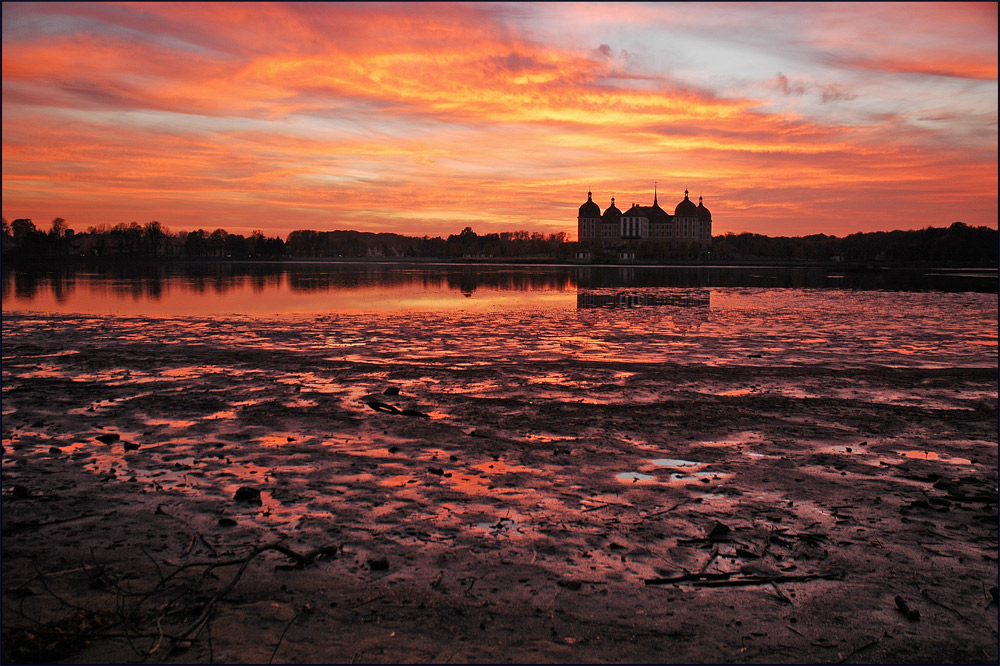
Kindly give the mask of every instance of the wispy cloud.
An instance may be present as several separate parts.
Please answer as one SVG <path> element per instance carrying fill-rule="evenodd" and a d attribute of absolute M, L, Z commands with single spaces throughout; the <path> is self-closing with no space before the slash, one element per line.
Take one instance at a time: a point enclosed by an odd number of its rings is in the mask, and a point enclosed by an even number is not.
<path fill-rule="evenodd" d="M 716 230 L 785 234 L 918 227 L 955 221 L 996 226 L 996 10 L 977 4 L 957 7 L 872 4 L 629 4 L 209 3 L 7 3 L 3 4 L 4 217 L 67 218 L 73 226 L 156 218 L 174 228 L 264 229 L 281 236 L 296 228 L 352 228 L 435 235 L 453 233 L 468 223 L 482 231 L 523 228 L 575 232 L 575 211 L 591 186 L 604 206 L 614 191 L 624 200 L 647 201 L 655 179 L 665 199 L 687 187 L 704 194 L 716 220 Z M 869 42 L 893 21 L 904 28 Z"/>

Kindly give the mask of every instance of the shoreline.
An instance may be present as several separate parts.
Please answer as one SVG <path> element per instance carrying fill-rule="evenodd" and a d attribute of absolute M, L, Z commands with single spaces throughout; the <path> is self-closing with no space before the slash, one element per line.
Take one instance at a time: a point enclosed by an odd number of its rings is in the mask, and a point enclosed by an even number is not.
<path fill-rule="evenodd" d="M 880 272 L 898 270 L 951 270 L 998 271 L 998 266 L 956 262 L 925 261 L 903 262 L 871 262 L 803 261 L 764 259 L 756 260 L 694 261 L 665 260 L 661 262 L 645 261 L 611 262 L 578 262 L 571 260 L 560 260 L 552 257 L 516 258 L 491 257 L 475 258 L 401 257 L 289 257 L 246 259 L 220 258 L 114 256 L 110 257 L 87 257 L 30 259 L 30 265 L 48 268 L 106 266 L 148 264 L 161 266 L 182 265 L 239 264 L 357 264 L 475 266 L 509 266 L 592 268 L 729 268 L 836 269 L 853 272 L 860 271 Z M 4 266 L 16 270 L 25 268 L 24 261 L 14 257 L 4 257 Z"/>

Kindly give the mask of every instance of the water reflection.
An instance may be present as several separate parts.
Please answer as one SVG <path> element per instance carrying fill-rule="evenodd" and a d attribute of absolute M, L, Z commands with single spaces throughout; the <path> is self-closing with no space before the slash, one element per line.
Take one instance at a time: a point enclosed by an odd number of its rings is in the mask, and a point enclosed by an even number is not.
<path fill-rule="evenodd" d="M 627 290 L 598 290 L 579 288 L 577 292 L 577 307 L 582 309 L 589 308 L 621 308 L 666 306 L 679 307 L 694 307 L 709 308 L 711 301 L 710 296 L 711 292 L 706 289 L 692 289 L 679 291 L 649 290 L 645 291 Z"/>
<path fill-rule="evenodd" d="M 182 262 L 61 267 L 53 270 L 13 270 L 5 266 L 2 275 L 3 310 L 153 314 L 215 312 L 274 313 L 480 307 L 490 303 L 531 301 L 542 307 L 571 307 L 574 294 L 577 308 L 624 308 L 648 306 L 709 307 L 711 288 L 826 289 L 861 291 L 928 291 L 997 293 L 996 270 L 961 270 L 830 271 L 824 268 L 740 267 L 705 267 L 456 265 L 423 263 Z"/>

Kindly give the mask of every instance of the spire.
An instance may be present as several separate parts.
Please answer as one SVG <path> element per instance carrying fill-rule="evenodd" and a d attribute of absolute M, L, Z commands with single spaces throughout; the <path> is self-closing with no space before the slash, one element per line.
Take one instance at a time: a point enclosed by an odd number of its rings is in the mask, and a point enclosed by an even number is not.
<path fill-rule="evenodd" d="M 688 199 L 689 191 L 686 187 L 684 194 L 685 194 L 685 199 Z"/>
<path fill-rule="evenodd" d="M 657 184 L 654 180 L 654 206 L 658 204 L 656 186 Z"/>
<path fill-rule="evenodd" d="M 592 193 L 589 189 L 588 191 L 588 201 L 591 201 L 592 199 Z"/>

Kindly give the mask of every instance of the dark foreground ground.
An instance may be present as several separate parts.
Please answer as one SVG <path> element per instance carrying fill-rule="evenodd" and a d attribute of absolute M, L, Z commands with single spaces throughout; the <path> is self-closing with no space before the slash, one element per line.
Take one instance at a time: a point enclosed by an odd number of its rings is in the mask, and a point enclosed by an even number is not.
<path fill-rule="evenodd" d="M 997 663 L 997 368 L 864 368 L 845 371 L 819 365 L 769 365 L 765 354 L 724 366 L 553 360 L 484 362 L 453 348 L 446 359 L 385 362 L 351 353 L 342 334 L 338 348 L 310 351 L 294 341 L 315 331 L 290 327 L 259 346 L 252 322 L 198 332 L 179 322 L 186 339 L 168 344 L 134 321 L 80 322 L 5 316 L 3 347 L 3 662 L 326 663 L 496 662 L 819 663 Z M 233 499 L 240 487 L 251 489 L 249 501 Z"/>

